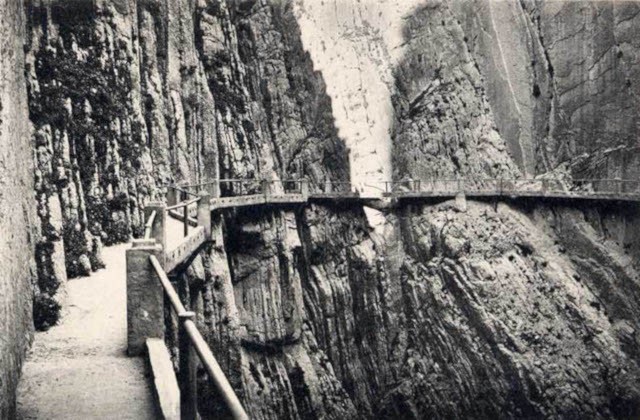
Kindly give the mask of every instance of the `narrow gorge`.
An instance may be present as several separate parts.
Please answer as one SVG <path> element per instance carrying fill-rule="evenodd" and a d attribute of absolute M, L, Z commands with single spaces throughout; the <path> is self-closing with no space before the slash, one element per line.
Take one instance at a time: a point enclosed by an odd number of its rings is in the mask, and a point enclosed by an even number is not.
<path fill-rule="evenodd" d="M 370 194 L 379 194 L 380 181 L 450 179 L 640 179 L 640 2 L 367 0 L 0 0 L 0 233 L 0 296 L 2 300 L 0 354 L 0 418 L 12 418 L 19 369 L 32 336 L 55 325 L 63 314 L 66 284 L 106 266 L 102 248 L 141 237 L 144 229 L 144 206 L 162 199 L 166 185 L 230 179 L 308 179 L 312 190 L 324 190 L 328 182 L 348 182 Z M 251 419 L 306 418 L 635 418 L 640 416 L 640 216 L 636 203 L 574 202 L 529 199 L 467 200 L 412 202 L 381 209 L 336 202 L 229 210 L 213 220 L 213 239 L 180 278 L 173 279 Z M 199 410 L 204 419 L 226 415 L 214 391 L 200 374 Z M 169 331 L 166 341 L 175 352 L 176 331 Z"/>

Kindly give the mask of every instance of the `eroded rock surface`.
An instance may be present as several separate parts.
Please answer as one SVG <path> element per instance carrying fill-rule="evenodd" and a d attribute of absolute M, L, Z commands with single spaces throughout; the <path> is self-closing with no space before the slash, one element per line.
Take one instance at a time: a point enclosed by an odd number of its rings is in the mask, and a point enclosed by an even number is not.
<path fill-rule="evenodd" d="M 32 283 L 35 279 L 34 243 L 38 234 L 35 220 L 33 186 L 33 165 L 29 140 L 30 135 L 25 78 L 22 72 L 15 70 L 23 68 L 24 56 L 22 41 L 25 36 L 25 18 L 22 1 L 0 1 L 0 290 L 0 418 L 13 418 L 15 414 L 15 395 L 21 366 L 32 335 Z"/>
<path fill-rule="evenodd" d="M 169 182 L 193 182 L 224 178 L 284 178 L 305 173 L 315 185 L 330 179 L 346 179 L 349 171 L 345 149 L 333 126 L 330 104 L 320 75 L 313 72 L 311 62 L 302 48 L 290 5 L 276 4 L 263 7 L 249 3 L 212 1 L 204 2 L 104 2 L 64 1 L 42 2 L 35 0 L 27 8 L 30 29 L 26 67 L 36 163 L 36 192 L 43 235 L 37 245 L 39 295 L 46 299 L 35 307 L 38 327 L 45 328 L 56 320 L 56 293 L 67 277 L 86 274 L 101 267 L 100 248 L 105 245 L 121 242 L 140 234 L 143 205 L 159 198 L 160 187 Z"/>

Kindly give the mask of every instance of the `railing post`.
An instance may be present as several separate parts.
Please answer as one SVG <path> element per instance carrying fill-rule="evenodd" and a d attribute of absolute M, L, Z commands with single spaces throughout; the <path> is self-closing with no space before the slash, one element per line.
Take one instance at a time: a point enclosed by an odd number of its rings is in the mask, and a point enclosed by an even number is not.
<path fill-rule="evenodd" d="M 156 214 L 152 227 L 151 234 L 151 238 L 155 240 L 162 248 L 166 250 L 166 233 L 167 213 L 165 209 L 166 207 L 164 203 L 154 202 L 156 203 L 151 203 L 145 207 L 144 213 L 145 215 L 145 220 L 149 220 L 148 219 L 155 210 Z"/>
<path fill-rule="evenodd" d="M 167 205 L 171 206 L 177 204 L 178 201 L 176 189 L 171 186 L 170 185 L 167 189 L 166 199 Z"/>
<path fill-rule="evenodd" d="M 310 190 L 309 181 L 307 178 L 302 178 L 300 182 L 301 193 L 303 197 L 303 200 L 306 201 L 308 200 L 310 194 Z"/>
<path fill-rule="evenodd" d="M 262 182 L 262 191 L 265 198 L 268 201 L 271 194 L 271 185 L 269 180 L 265 179 L 263 179 Z"/>
<path fill-rule="evenodd" d="M 333 190 L 332 186 L 333 186 L 330 180 L 327 180 L 325 183 L 325 193 L 329 193 L 334 192 L 331 190 Z"/>
<path fill-rule="evenodd" d="M 204 227 L 205 236 L 207 239 L 211 239 L 211 209 L 210 204 L 211 198 L 209 194 L 205 192 L 200 193 L 200 200 L 197 204 L 197 217 L 198 225 Z"/>
<path fill-rule="evenodd" d="M 189 222 L 188 223 L 189 218 L 189 214 L 188 207 L 186 204 L 184 207 L 183 205 L 183 235 L 184 237 L 188 236 Z"/>
<path fill-rule="evenodd" d="M 132 247 L 126 251 L 126 278 L 127 300 L 127 326 L 128 344 L 127 353 L 131 356 L 138 356 L 143 354 L 145 350 L 145 343 L 147 338 L 157 338 L 164 339 L 164 295 L 162 286 L 149 259 L 152 254 L 164 265 L 164 249 L 152 239 L 139 239 L 132 242 Z"/>
<path fill-rule="evenodd" d="M 195 322 L 195 312 L 184 312 L 178 315 L 179 319 L 179 376 L 178 380 L 181 393 L 181 420 L 196 420 L 198 416 L 197 407 L 197 356 L 191 342 L 185 327 L 185 322 L 190 321 Z"/>
<path fill-rule="evenodd" d="M 217 179 L 210 184 L 210 189 L 209 193 L 212 198 L 219 198 L 220 196 L 220 183 L 218 179 Z"/>
<path fill-rule="evenodd" d="M 547 192 L 548 188 L 548 183 L 547 179 L 542 179 L 542 192 L 545 193 Z"/>

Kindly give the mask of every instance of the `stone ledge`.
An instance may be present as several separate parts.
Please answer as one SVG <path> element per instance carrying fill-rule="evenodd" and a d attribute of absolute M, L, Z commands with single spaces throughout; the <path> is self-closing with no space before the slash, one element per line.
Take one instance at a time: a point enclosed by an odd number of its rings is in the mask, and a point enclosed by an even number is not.
<path fill-rule="evenodd" d="M 152 338 L 146 339 L 146 345 L 148 352 L 148 359 L 153 379 L 154 390 L 154 394 L 163 419 L 170 420 L 180 420 L 180 414 L 181 410 L 180 403 L 180 392 L 170 356 L 167 347 L 162 339 Z"/>

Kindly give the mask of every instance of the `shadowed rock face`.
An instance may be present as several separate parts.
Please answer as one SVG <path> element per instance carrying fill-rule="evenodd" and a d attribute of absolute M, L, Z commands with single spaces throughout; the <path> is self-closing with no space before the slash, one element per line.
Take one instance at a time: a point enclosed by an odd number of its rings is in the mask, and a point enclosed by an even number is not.
<path fill-rule="evenodd" d="M 22 1 L 0 1 L 0 194 L 0 419 L 15 418 L 15 395 L 21 366 L 32 335 L 32 282 L 35 276 L 34 251 L 34 239 L 36 235 L 33 189 L 33 164 L 29 141 L 30 131 L 24 73 L 15 70 L 22 68 L 24 60 L 22 44 L 25 34 L 24 25 L 25 21 Z"/>

